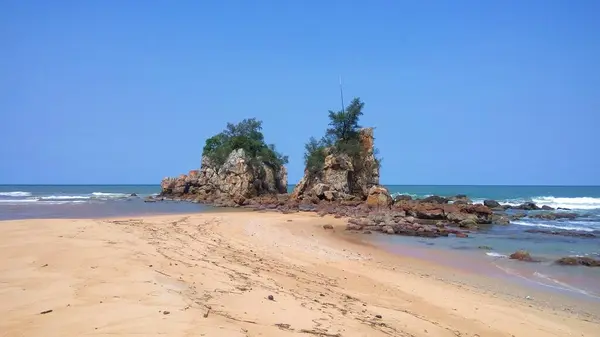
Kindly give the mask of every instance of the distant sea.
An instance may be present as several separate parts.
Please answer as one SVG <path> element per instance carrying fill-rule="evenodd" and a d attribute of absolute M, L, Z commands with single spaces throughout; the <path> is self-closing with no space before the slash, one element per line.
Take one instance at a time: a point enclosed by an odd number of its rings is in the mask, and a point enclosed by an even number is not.
<path fill-rule="evenodd" d="M 473 269 L 476 265 L 478 270 L 549 289 L 600 300 L 600 268 L 556 266 L 553 261 L 561 256 L 585 256 L 600 258 L 600 186 L 419 186 L 387 185 L 388 190 L 394 195 L 405 194 L 418 198 L 434 195 L 449 196 L 465 194 L 477 204 L 486 199 L 493 199 L 503 204 L 517 205 L 527 201 L 556 208 L 567 208 L 578 215 L 577 219 L 543 220 L 526 217 L 507 226 L 495 225 L 471 234 L 469 238 L 440 238 L 430 239 L 383 235 L 373 235 L 371 239 L 392 251 L 417 257 L 438 259 L 442 263 L 461 268 Z M 144 203 L 143 198 L 160 193 L 159 185 L 0 185 L 0 220 L 39 218 L 91 218 L 203 212 L 212 207 L 193 203 L 173 202 Z M 529 229 L 563 230 L 579 233 L 593 233 L 597 238 L 585 238 L 525 232 Z M 506 256 L 519 249 L 526 249 L 535 257 L 542 259 L 543 263 L 527 263 L 510 260 Z"/>

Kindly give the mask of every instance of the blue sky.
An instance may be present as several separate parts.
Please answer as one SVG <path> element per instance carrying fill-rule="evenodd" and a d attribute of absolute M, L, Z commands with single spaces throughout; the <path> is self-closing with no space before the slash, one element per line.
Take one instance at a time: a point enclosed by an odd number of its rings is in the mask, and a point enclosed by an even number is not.
<path fill-rule="evenodd" d="M 383 157 L 382 184 L 600 184 L 599 132 L 600 115 L 600 1 L 260 1 L 0 1 L 0 183 L 158 183 L 162 177 L 182 173 L 199 166 L 203 140 L 222 130 L 226 123 L 253 116 L 264 121 L 264 137 L 290 156 L 289 181 L 294 184 L 303 174 L 303 145 L 310 136 L 321 136 L 327 124 L 327 110 L 339 108 L 338 76 L 343 75 L 346 100 L 358 95 L 366 104 L 362 125 L 376 127 L 376 143 Z"/>

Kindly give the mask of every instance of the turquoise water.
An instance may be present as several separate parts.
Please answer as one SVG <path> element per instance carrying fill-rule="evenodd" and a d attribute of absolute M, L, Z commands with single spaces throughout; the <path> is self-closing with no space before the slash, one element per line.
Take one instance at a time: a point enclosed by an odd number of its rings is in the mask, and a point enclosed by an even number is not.
<path fill-rule="evenodd" d="M 384 247 L 402 254 L 414 254 L 418 257 L 425 257 L 432 252 L 445 252 L 435 256 L 448 256 L 444 263 L 464 267 L 465 263 L 484 264 L 503 274 L 547 288 L 600 299 L 600 268 L 572 267 L 557 266 L 552 262 L 559 257 L 576 255 L 600 258 L 600 187 L 596 186 L 416 186 L 391 185 L 386 186 L 392 194 L 407 194 L 417 198 L 431 195 L 452 196 L 464 193 L 475 202 L 482 202 L 486 199 L 494 199 L 502 203 L 515 205 L 528 201 L 557 208 L 567 208 L 578 215 L 577 219 L 553 220 L 542 220 L 525 217 L 506 226 L 495 225 L 471 234 L 469 238 L 444 238 L 428 239 L 396 236 L 374 235 L 373 239 Z M 160 185 L 0 185 L 0 220 L 32 218 L 79 218 L 201 212 L 211 208 L 200 204 L 174 202 L 144 203 L 143 198 L 160 192 Z M 525 232 L 530 229 L 565 230 L 577 233 L 590 233 L 598 236 L 592 239 Z M 506 256 L 519 249 L 529 250 L 533 256 L 541 258 L 543 263 L 526 263 L 509 260 Z M 483 250 L 479 246 L 487 246 L 492 249 Z"/>

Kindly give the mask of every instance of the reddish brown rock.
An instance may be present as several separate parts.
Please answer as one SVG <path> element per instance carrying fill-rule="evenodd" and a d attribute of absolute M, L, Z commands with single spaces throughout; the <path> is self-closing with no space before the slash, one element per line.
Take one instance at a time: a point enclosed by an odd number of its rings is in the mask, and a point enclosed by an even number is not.
<path fill-rule="evenodd" d="M 569 266 L 580 265 L 590 267 L 600 267 L 600 260 L 591 258 L 589 257 L 564 257 L 554 262 L 561 265 L 571 265 Z"/>
<path fill-rule="evenodd" d="M 512 259 L 529 262 L 536 262 L 536 260 L 531 257 L 529 252 L 524 250 L 518 250 L 510 255 L 509 258 Z"/>
<path fill-rule="evenodd" d="M 389 208 L 392 204 L 393 200 L 386 188 L 382 186 L 377 185 L 373 186 L 369 189 L 368 195 L 366 201 L 366 205 L 373 208 Z"/>

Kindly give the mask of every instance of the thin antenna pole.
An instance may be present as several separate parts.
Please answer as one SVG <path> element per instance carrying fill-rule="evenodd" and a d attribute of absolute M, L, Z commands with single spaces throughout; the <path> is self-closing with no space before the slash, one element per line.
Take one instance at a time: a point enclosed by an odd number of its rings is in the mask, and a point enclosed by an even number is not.
<path fill-rule="evenodd" d="M 345 110 L 344 99 L 343 95 L 342 78 L 340 74 L 339 80 L 340 90 L 341 100 L 342 110 L 340 111 L 344 112 Z"/>

